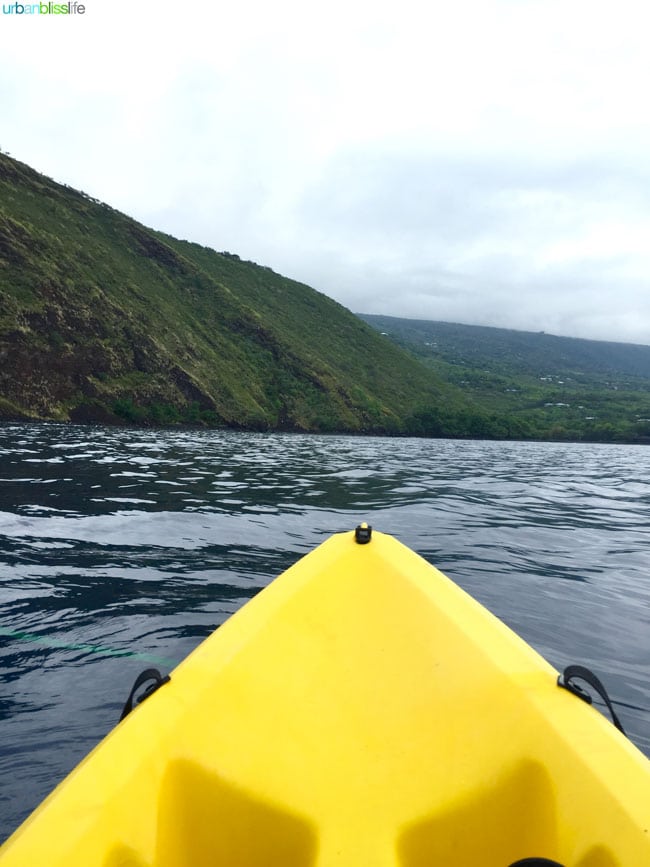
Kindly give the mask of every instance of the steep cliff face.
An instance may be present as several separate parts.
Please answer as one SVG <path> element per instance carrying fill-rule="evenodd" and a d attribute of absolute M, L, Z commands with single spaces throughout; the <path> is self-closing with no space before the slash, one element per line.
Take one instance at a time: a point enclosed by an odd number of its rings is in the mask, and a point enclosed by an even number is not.
<path fill-rule="evenodd" d="M 83 421 L 159 423 L 185 422 L 296 430 L 403 431 L 416 408 L 444 401 L 448 407 L 459 399 L 430 372 L 335 302 L 308 287 L 277 275 L 267 268 L 154 232 L 88 196 L 51 180 L 0 153 L 0 416 Z"/>

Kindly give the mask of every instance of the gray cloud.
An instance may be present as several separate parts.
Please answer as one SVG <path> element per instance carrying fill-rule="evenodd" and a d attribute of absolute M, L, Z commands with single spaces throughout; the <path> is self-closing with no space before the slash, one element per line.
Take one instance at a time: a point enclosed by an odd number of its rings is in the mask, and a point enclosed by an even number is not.
<path fill-rule="evenodd" d="M 645 291 L 650 264 L 646 243 L 648 218 L 643 190 L 644 167 L 620 166 L 609 160 L 523 161 L 497 157 L 460 159 L 443 155 L 365 154 L 340 155 L 302 199 L 296 217 L 310 253 L 329 247 L 329 255 L 303 260 L 299 267 L 312 276 L 322 275 L 330 288 L 358 310 L 419 316 L 608 337 L 614 328 L 618 336 L 645 341 L 650 310 Z"/>
<path fill-rule="evenodd" d="M 83 21 L 3 21 L 0 86 L 3 103 L 3 147 L 52 177 L 83 189 L 150 225 L 221 250 L 225 248 L 315 286 L 355 310 L 499 325 L 610 339 L 650 341 L 650 185 L 650 122 L 644 109 L 650 65 L 646 44 L 648 9 L 640 0 L 622 0 L 615 8 L 599 0 L 462 0 L 451 3 L 405 0 L 397 18 L 394 6 L 372 0 L 333 0 L 321 15 L 293 0 L 246 0 L 223 8 L 201 2 L 183 17 L 169 0 L 135 5 L 125 0 L 93 0 Z"/>

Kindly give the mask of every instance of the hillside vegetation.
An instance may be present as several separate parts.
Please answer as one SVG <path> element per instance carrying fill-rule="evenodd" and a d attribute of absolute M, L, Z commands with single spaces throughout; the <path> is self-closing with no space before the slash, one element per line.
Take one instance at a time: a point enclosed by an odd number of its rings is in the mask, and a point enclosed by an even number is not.
<path fill-rule="evenodd" d="M 82 192 L 57 183 L 0 152 L 0 418 L 139 424 L 187 424 L 258 429 L 385 433 L 459 437 L 538 438 L 650 441 L 650 347 L 561 338 L 548 335 L 374 316 L 358 317 L 317 291 L 256 264 L 151 230 Z"/>
<path fill-rule="evenodd" d="M 459 387 L 472 401 L 497 418 L 508 419 L 525 437 L 580 440 L 650 442 L 650 346 L 579 339 L 487 327 L 359 314 L 387 339 L 408 350 L 449 384 Z"/>
<path fill-rule="evenodd" d="M 230 253 L 220 253 L 151 230 L 85 194 L 55 182 L 6 155 L 0 153 L 0 417 L 132 423 L 227 425 L 242 428 L 317 431 L 419 432 L 418 412 L 442 406 L 461 434 L 473 415 L 463 394 L 325 295 Z"/>

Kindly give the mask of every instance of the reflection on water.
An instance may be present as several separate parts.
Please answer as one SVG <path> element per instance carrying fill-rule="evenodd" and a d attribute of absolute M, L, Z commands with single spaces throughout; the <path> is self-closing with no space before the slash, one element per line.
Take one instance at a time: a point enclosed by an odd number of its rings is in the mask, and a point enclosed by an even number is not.
<path fill-rule="evenodd" d="M 633 707 L 620 709 L 624 724 L 641 749 L 650 751 L 650 665 L 650 555 L 647 548 L 650 517 L 650 449 L 634 446 L 469 442 L 216 432 L 117 430 L 77 426 L 7 424 L 0 431 L 0 840 L 114 724 L 132 681 L 146 660 L 168 669 L 276 575 L 333 532 L 350 529 L 362 519 L 394 535 L 440 567 L 522 635 L 558 667 L 579 661 L 598 671 L 615 697 Z"/>

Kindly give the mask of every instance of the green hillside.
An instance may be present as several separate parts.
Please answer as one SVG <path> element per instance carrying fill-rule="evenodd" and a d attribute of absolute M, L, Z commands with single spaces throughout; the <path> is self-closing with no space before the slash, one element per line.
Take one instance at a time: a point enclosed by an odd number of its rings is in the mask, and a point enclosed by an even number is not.
<path fill-rule="evenodd" d="M 260 429 L 419 432 L 418 413 L 443 405 L 450 432 L 465 433 L 472 415 L 460 390 L 444 384 L 435 373 L 383 338 L 340 305 L 312 289 L 231 254 L 217 252 L 155 232 L 85 194 L 55 182 L 6 155 L 0 153 L 0 417 L 132 423 L 191 423 Z"/>
<path fill-rule="evenodd" d="M 519 426 L 524 436 L 561 439 L 640 442 L 650 442 L 650 346 L 561 337 L 540 332 L 534 333 L 487 327 L 359 314 L 361 318 L 396 344 L 408 350 L 449 384 L 461 388 L 474 404 Z"/>
<path fill-rule="evenodd" d="M 420 434 L 432 436 L 650 441 L 650 347 L 580 340 L 499 329 L 373 316 L 357 317 L 323 294 L 256 264 L 151 230 L 88 195 L 57 183 L 0 152 L 0 417 L 108 423 L 191 424 L 259 429 Z"/>

